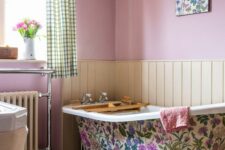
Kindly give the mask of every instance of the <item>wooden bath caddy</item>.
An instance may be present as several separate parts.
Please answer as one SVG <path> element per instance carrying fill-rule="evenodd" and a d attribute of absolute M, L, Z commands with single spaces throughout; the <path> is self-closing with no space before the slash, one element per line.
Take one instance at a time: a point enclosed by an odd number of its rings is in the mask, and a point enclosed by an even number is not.
<path fill-rule="evenodd" d="M 147 103 L 143 103 L 129 102 L 129 104 L 126 100 L 126 102 L 120 101 L 108 101 L 110 102 L 102 103 L 91 104 L 85 105 L 75 104 L 71 104 L 73 109 L 82 109 L 89 112 L 115 112 L 129 110 L 139 110 L 141 107 L 146 106 L 149 104 Z"/>

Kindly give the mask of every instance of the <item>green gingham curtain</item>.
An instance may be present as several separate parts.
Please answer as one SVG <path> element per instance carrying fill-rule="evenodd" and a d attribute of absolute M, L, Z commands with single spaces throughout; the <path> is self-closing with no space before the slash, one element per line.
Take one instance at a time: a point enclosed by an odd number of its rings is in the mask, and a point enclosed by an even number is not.
<path fill-rule="evenodd" d="M 55 78 L 60 77 L 71 77 L 77 75 L 77 69 L 76 42 L 76 30 L 75 5 L 75 0 L 47 0 L 47 61 L 48 67 L 54 69 L 55 73 L 51 76 Z"/>

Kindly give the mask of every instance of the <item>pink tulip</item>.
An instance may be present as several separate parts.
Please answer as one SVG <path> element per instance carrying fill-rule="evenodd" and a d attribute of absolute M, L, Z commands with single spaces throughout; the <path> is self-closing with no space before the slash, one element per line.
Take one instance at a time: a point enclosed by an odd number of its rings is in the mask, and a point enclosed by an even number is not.
<path fill-rule="evenodd" d="M 26 24 L 23 24 L 22 28 L 25 30 L 29 29 L 28 28 Z"/>
<path fill-rule="evenodd" d="M 17 29 L 21 28 L 25 25 L 23 24 L 25 23 L 21 22 L 16 25 Z"/>

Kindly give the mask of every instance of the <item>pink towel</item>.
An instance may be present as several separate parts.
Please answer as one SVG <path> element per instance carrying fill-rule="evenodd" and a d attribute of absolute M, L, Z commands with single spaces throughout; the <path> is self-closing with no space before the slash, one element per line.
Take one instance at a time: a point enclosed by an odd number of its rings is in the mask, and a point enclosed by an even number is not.
<path fill-rule="evenodd" d="M 189 119 L 189 107 L 175 107 L 171 108 L 165 108 L 160 110 L 160 119 L 164 129 L 167 132 L 173 132 L 178 130 L 183 129 L 188 127 Z"/>

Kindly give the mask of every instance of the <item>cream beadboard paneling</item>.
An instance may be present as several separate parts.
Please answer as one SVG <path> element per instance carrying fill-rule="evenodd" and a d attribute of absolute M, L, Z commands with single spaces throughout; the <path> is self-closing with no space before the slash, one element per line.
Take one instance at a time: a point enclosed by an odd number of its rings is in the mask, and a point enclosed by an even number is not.
<path fill-rule="evenodd" d="M 211 93 L 212 89 L 212 63 L 210 62 L 202 62 L 202 102 L 203 106 L 205 104 L 211 104 L 212 100 L 212 91 Z"/>
<path fill-rule="evenodd" d="M 157 91 L 157 77 L 156 73 L 157 67 L 155 62 L 148 62 L 149 66 L 149 83 L 148 81 L 149 85 L 148 83 L 149 87 L 148 85 L 149 89 L 149 93 L 148 98 L 149 102 L 153 105 L 156 105 L 157 103 L 157 99 L 156 95 Z"/>
<path fill-rule="evenodd" d="M 192 88 L 191 88 L 192 86 L 192 81 L 191 83 L 192 75 L 192 67 L 191 62 L 182 62 L 183 68 L 182 70 L 183 74 L 182 89 L 182 104 L 186 106 L 191 106 Z"/>
<path fill-rule="evenodd" d="M 157 66 L 156 73 L 157 78 L 156 82 L 157 84 L 156 89 L 157 93 L 156 98 L 157 96 L 157 100 L 156 104 L 160 106 L 164 106 L 165 104 L 165 70 L 164 72 L 165 68 L 165 63 L 161 62 L 158 62 L 156 66 Z"/>
<path fill-rule="evenodd" d="M 223 91 L 225 90 L 223 90 L 224 84 L 223 86 L 224 80 L 223 82 L 224 78 L 224 66 L 223 68 L 224 63 L 222 62 L 213 62 L 212 65 L 212 103 L 219 103 L 223 102 L 223 95 L 224 95 Z"/>
<path fill-rule="evenodd" d="M 192 106 L 215 103 L 219 103 L 224 102 L 225 92 L 224 86 L 225 84 L 224 77 L 225 79 L 225 69 L 224 60 L 201 60 L 179 61 L 171 61 L 165 60 L 167 61 L 116 61 L 115 64 L 115 80 L 116 85 L 115 96 L 118 99 L 125 95 L 131 96 L 134 101 L 140 101 L 140 97 L 143 102 L 149 102 L 150 104 L 164 106 Z"/>
<path fill-rule="evenodd" d="M 107 92 L 110 99 L 114 99 L 114 95 L 115 78 L 115 63 L 112 61 L 79 61 L 78 64 L 78 76 L 70 78 L 63 79 L 62 90 L 62 94 L 63 104 L 67 104 L 68 103 L 72 101 L 70 100 L 80 100 L 85 93 L 91 93 L 93 98 L 94 99 L 98 99 L 101 92 Z"/>
<path fill-rule="evenodd" d="M 142 65 L 142 73 L 141 71 L 142 79 L 142 101 L 144 102 L 148 102 L 149 98 L 149 63 L 147 62 L 143 62 Z"/>
<path fill-rule="evenodd" d="M 173 63 L 171 62 L 169 62 L 165 64 L 165 78 L 166 76 L 165 81 L 165 101 L 166 99 L 165 104 L 165 106 L 172 106 L 173 104 L 173 99 L 174 95 L 173 88 L 173 81 L 174 83 L 173 76 Z"/>
<path fill-rule="evenodd" d="M 172 86 L 173 88 L 173 105 L 176 106 L 181 106 L 182 104 L 182 63 L 180 62 L 176 62 L 174 63 L 173 64 L 173 68 L 175 68 L 171 71 L 173 71 L 173 84 L 172 82 L 173 86 Z M 166 75 L 165 78 L 167 78 Z"/>
<path fill-rule="evenodd" d="M 200 105 L 201 103 L 201 82 L 202 84 L 201 75 L 201 62 L 192 62 L 191 67 L 192 67 L 191 70 L 192 74 L 191 75 L 191 87 L 192 91 L 191 100 L 191 105 L 196 106 L 196 105 Z"/>
<path fill-rule="evenodd" d="M 65 79 L 63 81 L 63 97 L 64 103 L 69 103 L 70 100 L 76 100 L 81 99 L 83 94 L 88 92 L 92 94 L 94 99 L 97 99 L 102 91 L 106 91 L 108 94 L 110 99 L 117 100 L 126 95 L 131 97 L 135 101 L 149 102 L 150 104 L 164 106 L 180 106 L 184 105 L 186 106 L 207 104 L 224 102 L 225 92 L 224 86 L 225 84 L 224 77 L 225 79 L 225 66 L 223 60 L 204 60 L 182 61 L 170 61 L 165 61 L 78 61 L 78 69 L 79 75 L 76 77 Z"/>

